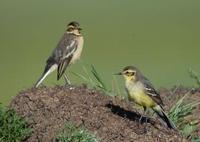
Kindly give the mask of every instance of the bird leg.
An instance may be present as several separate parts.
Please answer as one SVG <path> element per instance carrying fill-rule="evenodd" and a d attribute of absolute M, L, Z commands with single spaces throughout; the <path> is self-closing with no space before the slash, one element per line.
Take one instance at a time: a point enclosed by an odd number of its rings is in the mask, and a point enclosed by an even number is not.
<path fill-rule="evenodd" d="M 144 121 L 145 125 L 144 128 L 144 132 L 145 134 L 148 130 L 147 129 L 147 119 L 148 119 L 146 115 L 148 111 L 148 110 L 144 105 L 143 107 L 144 111 L 143 116 L 142 114 L 139 120 L 139 122 L 141 125 Z M 144 119 L 146 120 L 143 120 Z"/>
<path fill-rule="evenodd" d="M 146 116 L 147 109 L 144 105 L 143 107 L 144 111 L 144 117 L 142 114 L 139 119 L 139 123 L 142 124 L 142 119 L 147 117 Z M 148 120 L 144 121 L 147 122 L 147 121 Z"/>
<path fill-rule="evenodd" d="M 147 128 L 147 119 L 148 119 L 146 115 L 148 111 L 149 110 L 145 107 L 143 107 L 144 109 L 144 113 L 145 123 L 144 132 L 146 133 L 148 131 Z"/>
<path fill-rule="evenodd" d="M 71 85 L 71 83 L 66 74 L 64 74 L 65 84 L 66 85 Z"/>
<path fill-rule="evenodd" d="M 141 115 L 139 119 L 139 124 L 142 124 L 142 120 L 143 116 Z"/>

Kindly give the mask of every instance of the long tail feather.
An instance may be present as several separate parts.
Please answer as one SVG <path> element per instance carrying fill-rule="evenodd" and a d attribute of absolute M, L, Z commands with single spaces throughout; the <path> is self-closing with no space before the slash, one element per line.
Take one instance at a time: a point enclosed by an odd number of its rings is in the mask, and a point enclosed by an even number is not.
<path fill-rule="evenodd" d="M 174 123 L 170 120 L 162 108 L 158 105 L 159 106 L 157 106 L 154 108 L 153 109 L 156 113 L 167 125 L 170 129 L 176 129 L 176 127 Z"/>
<path fill-rule="evenodd" d="M 35 88 L 37 88 L 43 81 L 47 76 L 55 70 L 57 69 L 57 64 L 52 65 L 49 69 L 45 68 L 45 70 L 41 77 L 39 78 L 35 85 Z"/>

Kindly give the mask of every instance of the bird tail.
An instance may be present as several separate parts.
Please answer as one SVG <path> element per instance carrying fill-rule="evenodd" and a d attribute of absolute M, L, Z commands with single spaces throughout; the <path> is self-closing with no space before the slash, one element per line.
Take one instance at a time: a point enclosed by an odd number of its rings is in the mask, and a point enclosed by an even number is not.
<path fill-rule="evenodd" d="M 52 64 L 54 65 L 46 65 L 45 69 L 43 73 L 36 83 L 35 86 L 36 89 L 43 81 L 47 76 L 55 70 L 57 69 L 58 65 L 56 64 Z"/>
<path fill-rule="evenodd" d="M 156 113 L 167 125 L 170 129 L 176 129 L 176 127 L 174 123 L 170 120 L 164 111 L 161 107 L 162 106 L 157 105 L 157 106 L 152 109 L 156 112 Z"/>

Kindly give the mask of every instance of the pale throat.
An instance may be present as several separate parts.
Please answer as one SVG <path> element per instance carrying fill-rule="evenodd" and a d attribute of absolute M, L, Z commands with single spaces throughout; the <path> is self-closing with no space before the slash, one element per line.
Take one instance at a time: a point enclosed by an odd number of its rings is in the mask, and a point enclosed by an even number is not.
<path fill-rule="evenodd" d="M 137 81 L 126 80 L 125 85 L 126 83 L 126 88 L 130 91 L 128 92 L 134 93 L 139 91 L 140 93 L 143 89 L 141 88 L 143 88 L 143 84 Z"/>

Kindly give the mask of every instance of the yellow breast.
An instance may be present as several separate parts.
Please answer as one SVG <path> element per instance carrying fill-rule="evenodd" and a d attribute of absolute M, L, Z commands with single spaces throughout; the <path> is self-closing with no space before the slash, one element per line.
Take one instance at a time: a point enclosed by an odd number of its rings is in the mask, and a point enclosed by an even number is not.
<path fill-rule="evenodd" d="M 130 81 L 128 82 L 126 82 L 126 88 L 128 92 L 129 100 L 132 101 L 133 101 L 139 105 L 147 107 L 154 107 L 156 104 L 150 96 L 149 96 L 145 93 L 143 84 L 139 82 L 135 83 L 134 83 Z"/>

